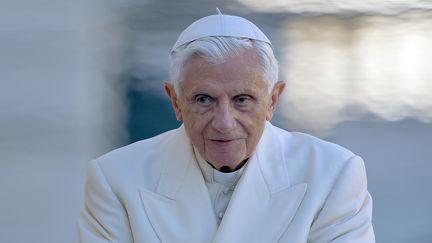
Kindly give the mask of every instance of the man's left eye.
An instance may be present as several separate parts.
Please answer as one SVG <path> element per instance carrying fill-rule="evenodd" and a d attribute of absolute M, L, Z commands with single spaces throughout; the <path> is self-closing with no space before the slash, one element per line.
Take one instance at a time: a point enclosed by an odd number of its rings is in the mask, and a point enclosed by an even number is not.
<path fill-rule="evenodd" d="M 235 98 L 235 101 L 236 105 L 244 106 L 249 104 L 251 99 L 249 96 L 243 95 L 241 96 L 239 96 Z"/>

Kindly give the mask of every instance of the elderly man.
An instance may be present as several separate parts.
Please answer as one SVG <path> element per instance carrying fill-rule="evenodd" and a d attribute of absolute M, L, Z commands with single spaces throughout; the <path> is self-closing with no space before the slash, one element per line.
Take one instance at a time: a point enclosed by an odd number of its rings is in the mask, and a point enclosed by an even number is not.
<path fill-rule="evenodd" d="M 270 41 L 254 24 L 240 17 L 219 14 L 205 17 L 193 23 L 180 35 L 171 53 L 171 84 L 165 84 L 165 90 L 171 101 L 177 119 L 184 123 L 179 128 L 116 150 L 101 157 L 90 164 L 87 177 L 85 206 L 79 220 L 80 242 L 261 242 L 288 242 L 292 243 L 311 242 L 375 242 L 371 221 L 372 201 L 367 189 L 363 160 L 344 148 L 301 133 L 291 133 L 273 126 L 270 122 L 285 84 L 278 80 L 278 65 L 273 53 Z"/>

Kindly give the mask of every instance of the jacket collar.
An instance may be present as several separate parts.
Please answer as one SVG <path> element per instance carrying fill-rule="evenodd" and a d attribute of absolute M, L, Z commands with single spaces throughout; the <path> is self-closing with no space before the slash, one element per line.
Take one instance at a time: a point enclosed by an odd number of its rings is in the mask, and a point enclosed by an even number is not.
<path fill-rule="evenodd" d="M 260 176 L 264 181 L 266 190 L 271 194 L 276 193 L 291 186 L 289 175 L 283 155 L 283 150 L 279 137 L 275 128 L 270 122 L 267 122 L 262 136 L 253 155 L 247 163 L 256 165 L 246 167 L 256 167 L 260 172 Z M 187 170 L 191 169 L 195 171 L 201 172 L 195 158 L 193 147 L 190 143 L 183 125 L 175 131 L 179 134 L 171 142 L 172 144 L 166 148 L 168 152 L 163 154 L 163 159 L 166 165 L 163 171 L 156 191 L 170 199 L 174 199 L 178 194 L 178 190 L 185 178 Z"/>
<path fill-rule="evenodd" d="M 155 144 L 157 150 L 163 150 L 157 159 L 166 166 L 162 170 L 158 184 L 154 192 L 149 190 L 141 189 L 140 192 L 143 206 L 152 226 L 161 242 L 211 242 L 211 238 L 217 229 L 217 220 L 213 210 L 212 205 L 203 176 L 195 160 L 193 150 L 183 126 L 175 130 L 169 138 Z"/>
<path fill-rule="evenodd" d="M 160 180 L 155 192 L 161 196 L 156 196 L 149 192 L 142 192 L 143 204 L 156 231 L 163 242 L 177 241 L 184 239 L 189 242 L 196 242 L 189 237 L 193 237 L 198 242 L 209 242 L 211 238 L 215 242 L 272 242 L 277 240 L 288 226 L 295 214 L 306 192 L 306 184 L 291 185 L 283 153 L 283 149 L 277 129 L 267 121 L 262 137 L 241 178 L 236 187 L 223 219 L 218 228 L 216 219 L 203 176 L 195 160 L 192 147 L 183 126 L 176 130 L 175 135 L 170 141 L 163 145 L 169 153 L 165 153 L 160 157 L 166 165 L 161 174 Z M 184 232 L 183 239 L 179 234 L 180 230 L 170 233 L 170 229 L 179 229 L 178 223 L 190 229 L 199 228 L 192 233 Z M 162 212 L 168 219 L 161 217 L 158 212 Z M 167 199 L 172 202 L 167 204 Z"/>
<path fill-rule="evenodd" d="M 282 234 L 288 226 L 295 214 L 306 192 L 306 184 L 291 185 L 283 153 L 283 149 L 277 129 L 268 122 L 266 126 L 261 139 L 254 154 L 250 160 L 243 176 L 240 180 L 234 192 L 224 217 L 214 237 L 214 242 L 277 242 Z"/>

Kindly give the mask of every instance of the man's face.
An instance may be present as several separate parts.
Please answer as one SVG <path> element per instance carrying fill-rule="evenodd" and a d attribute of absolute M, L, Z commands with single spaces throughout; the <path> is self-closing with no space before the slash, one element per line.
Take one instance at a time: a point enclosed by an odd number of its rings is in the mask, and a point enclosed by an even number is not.
<path fill-rule="evenodd" d="M 277 83 L 273 90 L 269 95 L 267 83 L 262 79 L 261 70 L 257 56 L 253 50 L 246 50 L 242 54 L 230 57 L 220 64 L 211 64 L 198 57 L 189 61 L 186 67 L 184 78 L 180 84 L 181 96 L 177 97 L 173 89 L 172 85 L 166 84 L 165 88 L 167 93 L 170 97 L 178 119 L 183 121 L 187 133 L 192 143 L 198 150 L 201 155 L 217 169 L 224 167 L 230 170 L 235 170 L 244 161 L 250 157 L 261 137 L 266 121 L 271 119 L 280 94 L 285 86 L 282 82 Z"/>

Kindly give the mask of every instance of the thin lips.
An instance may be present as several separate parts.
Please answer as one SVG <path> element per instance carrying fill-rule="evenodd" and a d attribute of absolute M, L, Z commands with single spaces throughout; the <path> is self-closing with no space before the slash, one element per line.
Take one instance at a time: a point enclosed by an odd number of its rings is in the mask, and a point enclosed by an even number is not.
<path fill-rule="evenodd" d="M 218 139 L 211 138 L 209 139 L 208 140 L 220 142 L 227 142 L 242 139 L 240 138 L 232 138 L 226 139 L 228 138 Z"/>
<path fill-rule="evenodd" d="M 224 140 L 210 139 L 211 141 L 220 142 L 228 142 L 233 141 L 236 139 Z"/>

